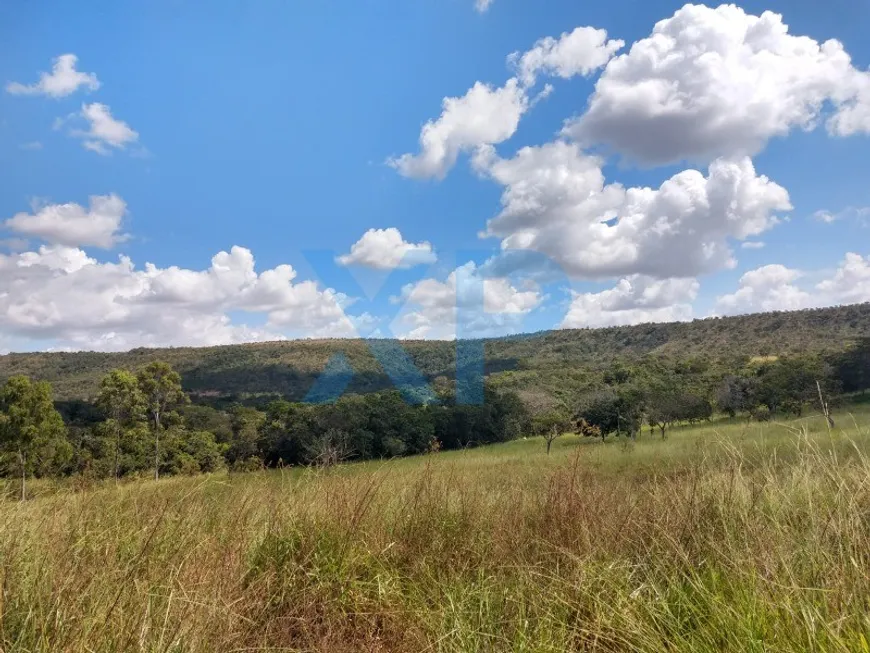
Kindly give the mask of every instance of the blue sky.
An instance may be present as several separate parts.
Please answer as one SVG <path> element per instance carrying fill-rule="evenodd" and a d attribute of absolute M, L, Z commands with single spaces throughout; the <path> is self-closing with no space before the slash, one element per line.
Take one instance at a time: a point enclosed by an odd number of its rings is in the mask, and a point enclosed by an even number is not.
<path fill-rule="evenodd" d="M 870 126 L 870 49 L 865 32 L 870 6 L 849 0 L 740 3 L 735 11 L 670 2 L 623 0 L 607 2 L 492 0 L 484 12 L 473 0 L 209 2 L 208 9 L 177 1 L 0 4 L 0 222 L 0 349 L 119 349 L 141 345 L 211 344 L 283 337 L 378 335 L 442 338 L 458 334 L 493 335 L 521 330 L 611 325 L 870 300 L 868 145 Z M 694 201 L 723 205 L 687 208 L 666 191 L 640 208 L 623 196 L 582 203 L 598 172 L 606 184 L 655 189 L 690 169 L 701 175 L 684 183 Z M 687 63 L 646 65 L 642 51 L 658 21 L 668 21 L 669 55 Z M 444 98 L 464 98 L 478 83 L 483 91 L 456 113 L 442 116 Z M 73 65 L 53 77 L 62 86 L 38 85 L 62 55 L 74 55 Z M 505 263 L 503 249 L 533 249 L 539 263 Z M 435 149 L 420 148 L 421 129 L 428 120 L 441 127 Z M 662 112 L 676 97 L 690 108 L 663 121 Z M 457 149 L 455 164 L 431 154 L 440 147 Z M 658 100 L 640 91 L 654 87 L 675 94 Z M 716 184 L 737 176 L 744 181 L 725 191 Z M 542 274 L 540 260 L 550 260 L 557 273 Z M 94 208 L 89 197 L 116 198 Z M 766 10 L 782 19 L 758 19 Z M 843 48 L 821 46 L 831 38 Z"/>

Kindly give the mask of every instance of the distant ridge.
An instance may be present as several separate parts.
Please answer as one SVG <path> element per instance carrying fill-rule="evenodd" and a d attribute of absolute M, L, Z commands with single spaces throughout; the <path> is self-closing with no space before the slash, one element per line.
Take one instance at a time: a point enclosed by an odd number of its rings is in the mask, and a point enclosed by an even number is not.
<path fill-rule="evenodd" d="M 486 374 L 494 383 L 516 389 L 528 389 L 557 383 L 564 384 L 615 359 L 660 356 L 676 360 L 732 361 L 742 358 L 844 350 L 858 339 L 870 337 L 870 303 L 847 306 L 702 319 L 686 322 L 547 331 L 484 340 Z M 202 401 L 222 402 L 261 396 L 283 396 L 293 400 L 301 400 L 334 354 L 343 353 L 356 374 L 347 391 L 366 392 L 391 388 L 391 382 L 363 339 L 327 340 L 298 340 L 193 348 L 136 349 L 122 353 L 17 353 L 0 356 L 0 382 L 17 373 L 52 382 L 57 399 L 66 400 L 93 398 L 101 375 L 116 367 L 135 369 L 154 359 L 166 360 L 181 372 L 185 388 Z M 429 381 L 451 380 L 455 369 L 455 343 L 448 341 L 401 341 L 401 345 Z"/>

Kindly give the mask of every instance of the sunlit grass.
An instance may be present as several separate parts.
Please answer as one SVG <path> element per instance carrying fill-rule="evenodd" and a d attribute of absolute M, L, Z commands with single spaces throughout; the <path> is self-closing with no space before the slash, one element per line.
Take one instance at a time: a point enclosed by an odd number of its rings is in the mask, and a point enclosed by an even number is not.
<path fill-rule="evenodd" d="M 95 486 L 34 484 L 35 500 L 0 502 L 0 651 L 17 651 L 623 651 L 867 651 L 870 632 L 870 417 L 865 411 L 853 417 L 841 412 L 832 431 L 819 416 L 767 425 L 736 420 L 672 429 L 665 441 L 646 432 L 636 441 L 559 438 L 548 457 L 542 440 L 528 439 L 492 447 L 319 470 L 287 469 L 261 473 L 100 484 Z"/>

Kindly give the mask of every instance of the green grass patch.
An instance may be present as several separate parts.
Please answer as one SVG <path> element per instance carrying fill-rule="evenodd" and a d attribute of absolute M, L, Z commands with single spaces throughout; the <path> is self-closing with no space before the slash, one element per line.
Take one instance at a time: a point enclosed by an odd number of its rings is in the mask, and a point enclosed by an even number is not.
<path fill-rule="evenodd" d="M 74 482 L 35 484 L 31 501 L 0 500 L 0 646 L 4 653 L 46 651 L 436 651 L 440 652 L 671 651 L 867 651 L 870 634 L 870 411 L 860 407 L 854 414 L 838 413 L 833 430 L 818 416 L 764 424 L 733 420 L 670 429 L 666 440 L 645 431 L 638 440 L 559 438 L 548 456 L 542 439 L 530 438 L 494 446 L 318 470 L 306 469 L 85 485 Z"/>

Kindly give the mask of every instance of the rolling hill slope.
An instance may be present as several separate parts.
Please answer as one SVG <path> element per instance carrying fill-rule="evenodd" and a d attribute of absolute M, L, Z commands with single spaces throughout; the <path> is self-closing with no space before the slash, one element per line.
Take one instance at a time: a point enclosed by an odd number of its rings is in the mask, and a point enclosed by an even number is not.
<path fill-rule="evenodd" d="M 520 390 L 544 386 L 569 388 L 616 359 L 630 359 L 653 355 L 678 360 L 703 359 L 709 363 L 732 362 L 753 357 L 843 350 L 858 338 L 870 337 L 870 303 L 843 307 L 706 319 L 691 322 L 544 332 L 483 341 L 486 374 L 495 384 Z M 356 374 L 348 390 L 360 392 L 380 390 L 392 385 L 379 362 L 399 350 L 394 341 L 332 340 L 304 340 L 197 348 L 139 349 L 124 353 L 25 353 L 0 356 L 0 381 L 17 373 L 52 382 L 58 400 L 91 399 L 103 374 L 116 367 L 135 369 L 154 359 L 166 360 L 181 372 L 185 388 L 201 400 L 217 402 L 268 395 L 302 400 L 334 354 L 342 353 Z M 404 341 L 400 345 L 428 381 L 450 380 L 456 373 L 456 343 L 440 341 Z"/>

